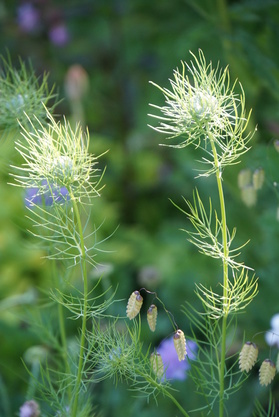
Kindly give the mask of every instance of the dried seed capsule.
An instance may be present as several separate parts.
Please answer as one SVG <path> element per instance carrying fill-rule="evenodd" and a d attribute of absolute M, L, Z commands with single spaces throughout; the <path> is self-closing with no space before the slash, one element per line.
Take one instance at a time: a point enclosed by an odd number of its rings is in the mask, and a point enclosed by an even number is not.
<path fill-rule="evenodd" d="M 262 386 L 266 386 L 270 384 L 274 378 L 275 377 L 276 369 L 275 365 L 271 360 L 267 359 L 265 360 L 264 360 L 260 368 L 259 373 L 259 379 L 260 383 Z"/>
<path fill-rule="evenodd" d="M 184 360 L 187 353 L 186 350 L 186 340 L 184 334 L 185 333 L 181 330 L 177 330 L 173 337 L 174 343 L 175 348 L 178 356 L 179 361 L 180 361 Z"/>
<path fill-rule="evenodd" d="M 143 301 L 143 299 L 139 292 L 140 291 L 134 291 L 129 298 L 126 310 L 127 317 L 131 320 L 131 319 L 135 318 L 140 311 Z"/>
<path fill-rule="evenodd" d="M 253 182 L 253 186 L 255 190 L 257 190 L 261 189 L 264 183 L 265 176 L 265 172 L 264 172 L 263 168 L 258 168 L 253 172 L 253 176 L 252 178 Z"/>
<path fill-rule="evenodd" d="M 164 373 L 164 367 L 162 358 L 160 354 L 156 352 L 151 354 L 150 359 L 151 366 L 155 375 L 156 375 L 158 379 L 161 379 L 163 377 Z"/>
<path fill-rule="evenodd" d="M 149 327 L 152 332 L 154 332 L 156 328 L 157 319 L 158 311 L 156 305 L 152 304 L 147 311 L 147 319 Z"/>
<path fill-rule="evenodd" d="M 243 346 L 239 356 L 239 365 L 241 372 L 246 371 L 246 372 L 250 371 L 256 362 L 257 361 L 258 353 L 258 348 L 255 343 L 250 342 L 246 342 Z"/>

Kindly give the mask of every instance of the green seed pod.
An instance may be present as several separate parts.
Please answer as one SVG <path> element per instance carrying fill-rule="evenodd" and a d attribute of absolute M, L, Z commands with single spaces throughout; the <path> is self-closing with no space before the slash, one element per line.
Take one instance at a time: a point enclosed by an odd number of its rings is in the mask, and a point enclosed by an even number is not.
<path fill-rule="evenodd" d="M 255 205 L 257 201 L 257 193 L 254 187 L 251 184 L 241 189 L 241 196 L 242 200 L 247 207 L 251 207 Z"/>
<path fill-rule="evenodd" d="M 140 311 L 141 307 L 143 303 L 143 299 L 139 292 L 140 291 L 134 291 L 131 295 L 128 301 L 126 312 L 127 316 L 130 320 L 136 317 Z"/>
<path fill-rule="evenodd" d="M 162 358 L 160 354 L 156 352 L 151 354 L 150 359 L 151 366 L 152 368 L 154 373 L 158 379 L 161 379 L 163 377 L 164 373 L 164 367 Z"/>
<path fill-rule="evenodd" d="M 259 373 L 259 379 L 260 383 L 262 386 L 266 386 L 270 384 L 274 378 L 275 377 L 276 369 L 275 365 L 271 360 L 267 359 L 265 360 L 264 360 L 260 368 Z"/>
<path fill-rule="evenodd" d="M 238 174 L 238 186 L 241 190 L 242 189 L 246 187 L 251 184 L 252 176 L 251 170 L 247 168 L 246 169 L 242 169 Z"/>
<path fill-rule="evenodd" d="M 239 358 L 239 367 L 242 372 L 245 371 L 247 372 L 251 370 L 255 363 L 256 363 L 258 355 L 258 348 L 255 343 L 250 342 L 246 342 L 243 346 L 240 353 Z"/>
<path fill-rule="evenodd" d="M 254 189 L 257 190 L 261 189 L 264 183 L 265 176 L 265 172 L 264 172 L 263 168 L 257 168 L 253 173 L 253 175 L 252 180 Z"/>
<path fill-rule="evenodd" d="M 147 319 L 149 327 L 152 332 L 154 332 L 156 328 L 157 319 L 158 311 L 156 305 L 152 304 L 147 311 Z"/>
<path fill-rule="evenodd" d="M 184 360 L 187 353 L 186 348 L 186 340 L 184 334 L 185 333 L 181 330 L 177 330 L 173 337 L 174 343 L 175 348 L 178 356 L 179 361 L 180 361 Z"/>
<path fill-rule="evenodd" d="M 276 371 L 279 372 L 279 353 L 278 351 L 276 362 Z"/>
<path fill-rule="evenodd" d="M 277 152 L 279 152 L 279 140 L 277 139 L 275 140 L 274 141 L 274 146 Z"/>

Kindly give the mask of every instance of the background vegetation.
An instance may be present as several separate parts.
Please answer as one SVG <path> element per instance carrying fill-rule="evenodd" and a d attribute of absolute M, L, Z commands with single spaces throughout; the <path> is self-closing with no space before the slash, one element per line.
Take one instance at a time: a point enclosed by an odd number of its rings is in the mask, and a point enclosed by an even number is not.
<path fill-rule="evenodd" d="M 143 286 L 156 291 L 187 335 L 188 326 L 179 308 L 185 301 L 198 302 L 193 292 L 195 282 L 215 283 L 219 268 L 212 260 L 202 257 L 188 242 L 179 228 L 186 228 L 185 217 L 170 203 L 169 198 L 181 206 L 183 196 L 190 199 L 197 181 L 201 194 L 214 196 L 216 191 L 210 179 L 203 181 L 193 179 L 197 156 L 193 149 L 187 148 L 184 152 L 158 146 L 162 141 L 161 136 L 148 128 L 149 102 L 162 104 L 161 94 L 149 83 L 149 79 L 167 88 L 173 68 L 180 65 L 180 60 L 189 60 L 189 49 L 195 53 L 201 47 L 207 59 L 223 67 L 229 65 L 232 79 L 240 79 L 245 91 L 248 109 L 253 107 L 252 124 L 259 126 L 250 151 L 242 159 L 241 163 L 224 173 L 224 185 L 228 206 L 229 227 L 237 226 L 239 243 L 250 240 L 243 253 L 245 263 L 252 266 L 259 277 L 259 295 L 239 319 L 239 327 L 232 349 L 239 350 L 243 340 L 253 339 L 259 344 L 261 359 L 276 358 L 277 348 L 270 349 L 265 343 L 264 334 L 270 327 L 271 316 L 279 312 L 278 294 L 279 180 L 279 154 L 274 145 L 279 138 L 279 2 L 275 0 L 231 1 L 211 0 L 160 0 L 87 0 L 38 0 L 22 2 L 0 1 L 0 51 L 5 57 L 8 50 L 15 67 L 19 57 L 31 61 L 37 75 L 48 72 L 50 85 L 55 83 L 62 100 L 55 113 L 71 116 L 73 121 L 81 115 L 91 134 L 92 153 L 98 154 L 110 150 L 100 160 L 100 165 L 106 168 L 102 198 L 95 202 L 94 215 L 96 227 L 103 223 L 98 234 L 99 241 L 116 231 L 101 247 L 110 253 L 100 253 L 98 260 L 103 263 L 104 285 L 119 285 L 117 297 L 126 299 L 132 291 Z M 16 157 L 12 138 L 2 137 L 0 157 L 0 336 L 0 388 L 2 401 L 6 401 L 12 417 L 24 400 L 27 376 L 21 360 L 27 349 L 39 343 L 24 320 L 26 305 L 37 302 L 37 286 L 49 288 L 50 274 L 48 263 L 41 260 L 42 248 L 30 247 L 31 237 L 26 231 L 29 223 L 25 217 L 23 195 L 9 184 L 9 165 Z M 160 407 L 132 397 L 125 386 L 114 387 L 107 382 L 96 388 L 104 416 L 134 415 L 170 417 L 175 413 L 162 397 Z M 258 192 L 256 205 L 248 206 L 238 186 L 238 174 L 243 169 L 255 170 L 261 166 L 265 172 L 264 188 Z M 238 416 L 249 416 L 252 400 L 256 395 L 265 401 L 268 396 L 267 390 L 259 387 L 256 370 L 230 408 L 238 410 Z M 84 83 L 84 93 L 81 103 L 74 102 L 69 93 L 69 69 L 78 64 L 85 70 L 79 73 Z M 193 408 L 190 392 L 194 389 L 189 380 L 174 383 L 183 402 Z M 161 320 L 152 343 L 159 343 L 169 330 L 169 322 Z M 272 386 L 276 399 L 279 386 L 278 375 Z M 116 312 L 123 315 L 127 304 L 119 303 Z M 76 323 L 69 323 L 69 334 L 75 330 Z M 98 273 L 92 269 L 91 280 L 98 278 Z"/>

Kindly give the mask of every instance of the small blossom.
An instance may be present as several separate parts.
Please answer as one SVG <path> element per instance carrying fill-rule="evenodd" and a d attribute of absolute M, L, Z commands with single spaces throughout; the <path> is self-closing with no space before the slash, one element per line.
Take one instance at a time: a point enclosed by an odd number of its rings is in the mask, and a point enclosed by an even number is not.
<path fill-rule="evenodd" d="M 68 43 L 70 38 L 68 30 L 65 24 L 63 23 L 59 23 L 54 26 L 50 28 L 49 33 L 49 38 L 51 42 L 55 45 L 60 47 L 64 46 Z"/>
<path fill-rule="evenodd" d="M 38 11 L 34 6 L 33 4 L 29 3 L 24 3 L 18 7 L 17 14 L 17 18 L 18 24 L 21 30 L 28 33 L 29 32 L 34 32 L 39 26 L 40 20 L 40 16 Z"/>
<path fill-rule="evenodd" d="M 185 380 L 187 377 L 187 372 L 190 368 L 189 361 L 185 360 L 183 361 L 179 361 L 175 347 L 173 341 L 173 337 L 163 341 L 157 349 L 157 352 L 161 355 L 163 362 L 165 370 L 165 375 L 166 379 L 175 380 Z M 193 341 L 188 340 L 186 346 L 187 344 L 187 356 L 190 360 L 194 360 L 196 358 L 197 346 Z"/>
<path fill-rule="evenodd" d="M 41 189 L 37 187 L 33 187 L 26 189 L 24 199 L 26 207 L 31 208 L 35 206 L 51 206 L 58 203 L 65 203 L 69 198 L 69 194 L 68 190 L 64 187 L 59 188 L 52 185 L 50 186 L 47 185 L 46 181 L 42 181 L 42 186 L 46 188 L 44 193 Z"/>
<path fill-rule="evenodd" d="M 40 412 L 39 405 L 33 400 L 25 402 L 20 408 L 20 411 L 19 416 L 22 417 L 38 417 L 40 416 Z"/>
<path fill-rule="evenodd" d="M 277 346 L 279 349 L 279 314 L 275 314 L 271 319 L 270 323 L 271 327 L 271 328 L 265 335 L 265 339 L 268 345 L 271 346 Z"/>

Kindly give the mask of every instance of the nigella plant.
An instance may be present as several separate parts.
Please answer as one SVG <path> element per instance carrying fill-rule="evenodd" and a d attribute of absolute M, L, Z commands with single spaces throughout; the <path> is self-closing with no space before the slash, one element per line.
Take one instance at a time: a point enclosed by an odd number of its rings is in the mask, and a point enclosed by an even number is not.
<path fill-rule="evenodd" d="M 94 293 L 95 287 L 91 289 L 88 279 L 88 268 L 95 267 L 96 243 L 96 230 L 88 227 L 93 198 L 100 196 L 102 172 L 97 168 L 97 157 L 89 153 L 89 131 L 84 132 L 79 124 L 73 129 L 66 119 L 58 122 L 45 107 L 45 117 L 48 123 L 44 125 L 36 115 L 33 122 L 27 114 L 28 124 L 20 123 L 21 137 L 16 142 L 16 148 L 21 156 L 22 164 L 18 166 L 12 166 L 12 173 L 14 184 L 23 189 L 25 206 L 31 223 L 31 233 L 44 243 L 46 258 L 53 261 L 54 269 L 53 283 L 46 304 L 57 305 L 57 310 L 60 335 L 57 339 L 50 328 L 48 331 L 44 325 L 40 326 L 41 318 L 33 321 L 41 334 L 45 345 L 49 342 L 49 349 L 57 351 L 57 357 L 47 361 L 61 364 L 57 367 L 48 366 L 46 361 L 40 363 L 41 375 L 32 391 L 40 390 L 44 397 L 51 400 L 52 415 L 62 415 L 66 408 L 70 417 L 93 415 L 91 400 L 86 394 L 85 374 L 88 367 L 86 349 L 87 339 L 86 332 L 89 319 L 101 317 L 113 300 L 109 295 L 104 302 L 100 301 L 101 294 L 98 289 L 97 304 Z M 66 308 L 72 319 L 81 320 L 78 346 L 74 349 L 69 349 L 64 319 Z M 84 289 L 82 290 L 67 278 L 69 266 L 79 268 L 80 283 Z M 54 389 L 58 383 L 59 389 Z"/>
<path fill-rule="evenodd" d="M 31 63 L 27 64 L 20 60 L 17 69 L 12 65 L 9 53 L 6 59 L 3 55 L 0 59 L 0 130 L 18 129 L 18 120 L 23 124 L 27 124 L 28 120 L 26 114 L 33 118 L 34 113 L 41 122 L 46 120 L 45 115 L 45 110 L 42 104 L 48 107 L 49 111 L 52 113 L 57 103 L 57 95 L 54 91 L 54 87 L 49 88 L 48 81 L 48 74 L 45 74 L 41 77 L 37 77 Z"/>
<path fill-rule="evenodd" d="M 228 225 L 223 187 L 223 170 L 238 161 L 240 156 L 247 152 L 254 132 L 246 133 L 250 116 L 245 109 L 245 95 L 242 86 L 236 82 L 231 85 L 228 68 L 222 69 L 214 69 L 211 62 L 207 63 L 201 50 L 196 57 L 193 53 L 190 63 L 182 63 L 182 71 L 176 69 L 170 84 L 170 89 L 161 87 L 153 83 L 164 94 L 165 102 L 163 106 L 152 105 L 156 113 L 151 115 L 159 124 L 151 127 L 159 132 L 167 134 L 170 141 L 169 146 L 182 149 L 191 144 L 204 151 L 198 176 L 215 176 L 219 200 L 218 206 L 213 209 L 213 203 L 209 197 L 208 210 L 203 202 L 197 189 L 193 192 L 193 202 L 185 200 L 186 208 L 177 207 L 187 216 L 194 228 L 186 231 L 190 241 L 198 248 L 201 253 L 221 261 L 222 269 L 222 281 L 214 288 L 209 288 L 202 282 L 196 285 L 196 293 L 201 301 L 203 310 L 199 312 L 188 303 L 182 307 L 193 328 L 193 337 L 198 346 L 197 359 L 192 366 L 190 373 L 200 393 L 204 394 L 205 400 L 201 408 L 209 408 L 208 413 L 221 417 L 225 414 L 226 400 L 240 387 L 244 379 L 237 365 L 238 358 L 230 357 L 227 336 L 231 326 L 235 326 L 235 316 L 249 304 L 257 293 L 257 280 L 250 268 L 239 260 L 241 248 L 234 246 L 235 229 L 230 230 Z"/>

